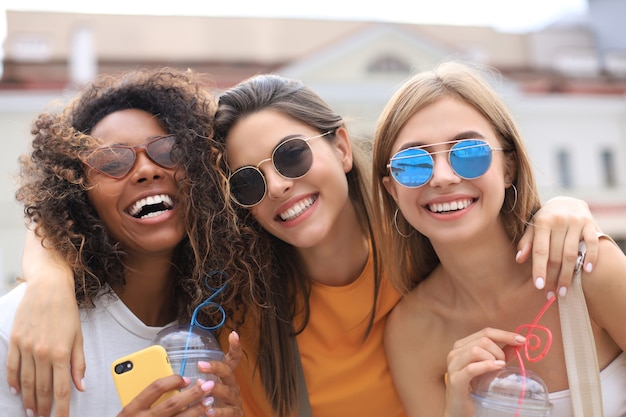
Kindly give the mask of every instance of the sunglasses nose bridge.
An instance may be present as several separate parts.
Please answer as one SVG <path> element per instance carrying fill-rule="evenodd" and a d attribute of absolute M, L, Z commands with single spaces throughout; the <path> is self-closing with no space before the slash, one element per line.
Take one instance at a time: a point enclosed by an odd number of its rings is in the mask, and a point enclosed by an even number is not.
<path fill-rule="evenodd" d="M 142 144 L 132 148 L 134 159 L 131 166 L 129 168 L 129 172 L 136 170 L 141 170 L 142 177 L 154 177 L 156 174 L 145 173 L 149 171 L 162 170 L 164 167 L 148 152 L 146 144 Z"/>
<path fill-rule="evenodd" d="M 460 182 L 461 178 L 453 168 L 449 158 L 450 152 L 438 152 L 430 155 L 433 160 L 433 165 L 431 177 L 429 183 L 433 186 L 437 187 Z"/>
<path fill-rule="evenodd" d="M 283 196 L 282 195 L 291 188 L 294 180 L 283 175 L 272 165 L 272 168 L 266 169 L 263 173 L 267 195 L 267 196 L 271 198 Z"/>
<path fill-rule="evenodd" d="M 256 169 L 260 171 L 261 172 L 263 172 L 263 168 L 262 170 L 261 166 L 267 163 L 268 162 L 272 162 L 272 164 L 271 164 L 273 169 L 276 170 L 272 158 L 270 158 L 272 157 L 261 160 L 256 166 Z"/>

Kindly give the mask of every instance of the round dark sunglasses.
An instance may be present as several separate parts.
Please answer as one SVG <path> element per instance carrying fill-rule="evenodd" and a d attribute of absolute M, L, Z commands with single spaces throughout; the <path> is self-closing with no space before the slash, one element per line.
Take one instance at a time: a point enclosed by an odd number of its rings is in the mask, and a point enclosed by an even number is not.
<path fill-rule="evenodd" d="M 259 204 L 266 195 L 267 187 L 265 177 L 259 168 L 263 163 L 271 161 L 277 172 L 283 177 L 289 179 L 298 179 L 307 174 L 312 165 L 313 155 L 308 141 L 331 134 L 334 131 L 328 131 L 319 135 L 307 138 L 301 137 L 293 137 L 286 140 L 277 145 L 272 152 L 271 157 L 262 160 L 255 166 L 250 165 L 241 167 L 234 171 L 229 177 L 229 185 L 231 197 L 240 206 L 248 208 Z"/>
<path fill-rule="evenodd" d="M 483 175 L 490 167 L 493 151 L 502 151 L 502 148 L 491 148 L 486 141 L 478 139 L 466 139 L 458 141 L 453 141 L 414 147 L 401 150 L 394 155 L 387 166 L 393 178 L 401 185 L 408 188 L 418 188 L 429 182 L 433 175 L 434 163 L 432 155 L 442 153 L 448 153 L 448 159 L 451 167 L 458 176 L 464 179 L 475 179 Z M 454 143 L 449 150 L 433 152 L 426 151 L 424 147 Z"/>
<path fill-rule="evenodd" d="M 145 152 L 149 159 L 161 167 L 170 169 L 177 166 L 172 157 L 172 150 L 176 140 L 175 135 L 157 136 L 143 144 L 134 146 L 120 145 L 115 145 L 98 148 L 90 152 L 83 158 L 83 162 L 90 167 L 107 176 L 117 179 L 122 179 L 130 172 L 135 164 L 138 152 Z"/>

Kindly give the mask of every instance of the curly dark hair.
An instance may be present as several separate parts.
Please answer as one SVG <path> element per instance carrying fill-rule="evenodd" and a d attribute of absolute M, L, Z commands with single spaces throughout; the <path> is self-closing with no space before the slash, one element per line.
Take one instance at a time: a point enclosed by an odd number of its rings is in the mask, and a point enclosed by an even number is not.
<path fill-rule="evenodd" d="M 87 184 L 84 165 L 79 156 L 98 145 L 97 141 L 89 135 L 94 126 L 107 115 L 120 110 L 137 109 L 153 114 L 167 132 L 176 136 L 174 153 L 178 159 L 178 166 L 186 175 L 180 175 L 178 200 L 183 209 L 187 236 L 178 246 L 173 262 L 177 275 L 173 297 L 176 301 L 179 320 L 188 320 L 193 310 L 209 293 L 204 284 L 207 277 L 221 277 L 210 272 L 216 270 L 225 271 L 227 276 L 248 274 L 255 269 L 245 263 L 245 248 L 238 231 L 233 210 L 225 203 L 224 180 L 215 168 L 220 145 L 212 140 L 215 99 L 209 92 L 209 77 L 190 72 L 165 68 L 157 70 L 144 69 L 116 75 L 103 75 L 82 90 L 78 95 L 60 114 L 49 112 L 40 114 L 33 125 L 32 153 L 20 156 L 20 184 L 15 196 L 23 205 L 27 222 L 47 247 L 55 248 L 66 260 L 75 274 L 75 292 L 80 307 L 91 307 L 105 285 L 116 287 L 125 284 L 124 252 L 119 243 L 113 239 L 87 198 Z M 237 288 L 228 288 L 218 301 L 229 314 L 240 302 Z M 208 316 L 216 313 L 204 312 L 203 319 L 214 322 L 221 318 Z M 213 288 L 221 286 L 224 282 L 209 282 Z"/>

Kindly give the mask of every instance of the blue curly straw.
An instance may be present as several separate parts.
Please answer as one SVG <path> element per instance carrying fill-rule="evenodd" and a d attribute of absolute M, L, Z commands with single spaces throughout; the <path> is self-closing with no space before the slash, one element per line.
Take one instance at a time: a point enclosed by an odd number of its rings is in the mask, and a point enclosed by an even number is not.
<path fill-rule="evenodd" d="M 210 290 L 216 291 L 196 307 L 193 312 L 190 323 L 182 362 L 180 370 L 180 375 L 183 376 L 185 371 L 187 359 L 187 354 L 189 346 L 194 325 L 195 326 L 202 328 L 211 332 L 220 328 L 225 322 L 226 314 L 223 308 L 218 304 L 212 301 L 216 296 L 224 290 L 226 283 L 225 283 L 218 289 L 211 287 L 208 282 L 208 279 L 213 276 L 219 274 L 224 278 L 226 278 L 226 274 L 222 271 L 211 271 L 205 278 L 205 286 Z M 210 305 L 215 306 L 222 315 L 222 320 L 216 326 L 205 326 L 197 321 L 197 315 L 201 309 Z"/>

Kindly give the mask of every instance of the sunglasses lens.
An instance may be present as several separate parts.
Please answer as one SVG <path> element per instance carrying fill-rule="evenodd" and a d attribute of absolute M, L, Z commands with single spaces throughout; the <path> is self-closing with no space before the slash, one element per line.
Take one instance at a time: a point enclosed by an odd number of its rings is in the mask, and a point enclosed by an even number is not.
<path fill-rule="evenodd" d="M 173 159 L 172 154 L 172 150 L 176 140 L 175 136 L 166 136 L 157 139 L 147 144 L 146 151 L 150 158 L 155 162 L 165 168 L 174 168 L 176 164 Z"/>
<path fill-rule="evenodd" d="M 430 179 L 433 172 L 433 160 L 429 153 L 422 149 L 407 149 L 397 153 L 390 161 L 391 174 L 397 182 L 406 187 L 419 187 L 427 183 Z"/>
<path fill-rule="evenodd" d="M 245 167 L 236 171 L 230 176 L 229 181 L 230 190 L 232 198 L 239 204 L 243 206 L 253 206 L 259 203 L 263 198 L 265 194 L 265 182 L 263 176 L 257 169 L 250 167 Z"/>
<path fill-rule="evenodd" d="M 305 140 L 296 138 L 284 142 L 277 147 L 273 154 L 273 162 L 277 171 L 286 178 L 296 179 L 305 175 L 311 167 L 313 158 L 311 150 L 309 146 Z"/>
<path fill-rule="evenodd" d="M 94 150 L 86 159 L 86 163 L 93 168 L 101 172 L 114 178 L 123 178 L 131 170 L 135 160 L 135 154 L 132 149 L 120 147 L 111 147 L 107 148 L 102 148 Z"/>
<path fill-rule="evenodd" d="M 451 149 L 449 159 L 451 166 L 460 177 L 467 179 L 474 179 L 479 177 L 485 173 L 489 168 L 492 158 L 492 154 L 490 146 L 484 141 L 480 140 L 464 140 L 455 144 Z"/>

